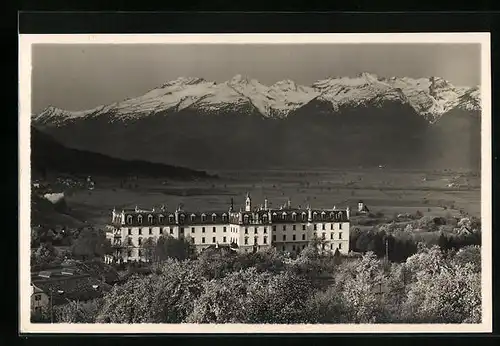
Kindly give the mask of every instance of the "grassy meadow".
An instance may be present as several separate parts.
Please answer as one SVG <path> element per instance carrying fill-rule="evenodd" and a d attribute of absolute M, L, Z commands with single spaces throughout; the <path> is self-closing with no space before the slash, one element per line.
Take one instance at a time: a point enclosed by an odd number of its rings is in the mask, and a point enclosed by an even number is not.
<path fill-rule="evenodd" d="M 374 214 L 379 212 L 390 215 L 420 211 L 423 215 L 442 216 L 459 214 L 460 209 L 474 216 L 480 217 L 480 175 L 464 172 L 449 172 L 399 171 L 384 169 L 360 169 L 350 171 L 343 170 L 287 171 L 225 171 L 215 172 L 221 179 L 208 181 L 181 182 L 142 178 L 124 181 L 107 178 L 93 177 L 95 184 L 95 190 L 77 189 L 66 193 L 66 201 L 73 214 L 90 223 L 98 225 L 108 223 L 111 209 L 131 208 L 138 207 L 146 209 L 166 205 L 168 210 L 174 210 L 181 202 L 186 210 L 198 211 L 227 210 L 233 197 L 236 209 L 243 206 L 245 194 L 250 192 L 254 206 L 262 204 L 266 196 L 272 208 L 285 204 L 289 197 L 293 206 L 307 206 L 322 208 L 344 208 L 348 205 L 353 211 L 357 206 L 357 202 L 362 199 Z"/>

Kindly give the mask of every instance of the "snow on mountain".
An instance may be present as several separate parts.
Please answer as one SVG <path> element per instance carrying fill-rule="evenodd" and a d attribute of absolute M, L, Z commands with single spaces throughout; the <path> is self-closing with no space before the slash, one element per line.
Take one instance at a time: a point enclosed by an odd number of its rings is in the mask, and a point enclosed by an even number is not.
<path fill-rule="evenodd" d="M 58 126 L 66 122 L 85 117 L 107 115 L 111 122 L 138 118 L 165 112 L 197 109 L 207 113 L 215 113 L 223 111 L 242 112 L 249 112 L 256 109 L 263 116 L 269 118 L 283 118 L 315 99 L 332 104 L 331 110 L 336 111 L 344 107 L 356 107 L 369 104 L 380 106 L 386 101 L 395 101 L 409 104 L 431 123 L 436 121 L 441 115 L 456 107 L 469 111 L 480 110 L 480 93 L 478 88 L 457 87 L 440 77 L 419 78 L 399 77 L 384 78 L 365 72 L 352 77 L 333 77 L 317 81 L 310 86 L 298 85 L 290 80 L 282 80 L 268 87 L 254 79 L 239 74 L 225 82 L 220 84 L 197 77 L 180 77 L 151 90 L 144 95 L 83 111 L 67 111 L 50 106 L 32 119 L 36 122 Z"/>

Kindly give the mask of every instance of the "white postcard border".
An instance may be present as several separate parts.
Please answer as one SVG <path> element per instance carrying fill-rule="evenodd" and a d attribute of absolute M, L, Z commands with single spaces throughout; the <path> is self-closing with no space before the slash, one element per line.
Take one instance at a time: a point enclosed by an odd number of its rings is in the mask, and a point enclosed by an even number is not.
<path fill-rule="evenodd" d="M 152 333 L 159 334 L 268 333 L 463 333 L 492 332 L 492 273 L 491 269 L 492 253 L 491 234 L 492 230 L 491 159 L 491 88 L 490 33 L 438 33 L 348 34 L 91 34 L 63 34 L 55 35 L 19 34 L 19 224 L 19 327 L 21 333 L 96 333 L 133 334 Z M 482 135 L 481 182 L 482 260 L 482 324 L 392 324 L 284 325 L 210 324 L 43 324 L 30 322 L 30 198 L 31 191 L 30 176 L 30 129 L 31 107 L 31 45 L 46 44 L 361 44 L 453 43 L 476 43 L 481 45 L 481 88 L 482 116 L 481 131 Z"/>

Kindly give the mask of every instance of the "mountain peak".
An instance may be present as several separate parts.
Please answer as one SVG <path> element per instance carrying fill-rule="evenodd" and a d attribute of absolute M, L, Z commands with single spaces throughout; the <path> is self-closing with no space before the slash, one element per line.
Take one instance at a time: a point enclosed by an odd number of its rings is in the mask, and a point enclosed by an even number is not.
<path fill-rule="evenodd" d="M 229 82 L 231 84 L 248 84 L 255 81 L 254 79 L 251 79 L 247 76 L 241 74 L 237 74 L 231 78 Z"/>
<path fill-rule="evenodd" d="M 162 89 L 169 86 L 180 85 L 193 85 L 205 82 L 207 81 L 203 78 L 197 77 L 178 77 L 177 79 L 167 82 L 162 85 Z"/>
<path fill-rule="evenodd" d="M 274 86 L 271 87 L 278 88 L 284 90 L 297 90 L 297 84 L 293 81 L 289 79 L 285 79 L 280 81 L 279 81 L 272 85 Z"/>

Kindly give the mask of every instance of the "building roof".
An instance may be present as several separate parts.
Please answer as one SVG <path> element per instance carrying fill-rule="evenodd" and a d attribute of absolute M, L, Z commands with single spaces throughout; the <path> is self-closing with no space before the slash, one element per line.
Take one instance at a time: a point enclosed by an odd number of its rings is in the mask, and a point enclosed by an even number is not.
<path fill-rule="evenodd" d="M 48 295 L 52 294 L 54 305 L 63 304 L 69 300 L 78 300 L 82 301 L 101 297 L 103 293 L 109 290 L 111 286 L 86 274 L 68 277 L 60 277 L 52 279 L 38 280 L 32 280 L 32 284 L 37 293 L 41 291 Z M 62 295 L 59 291 L 63 291 Z"/>

